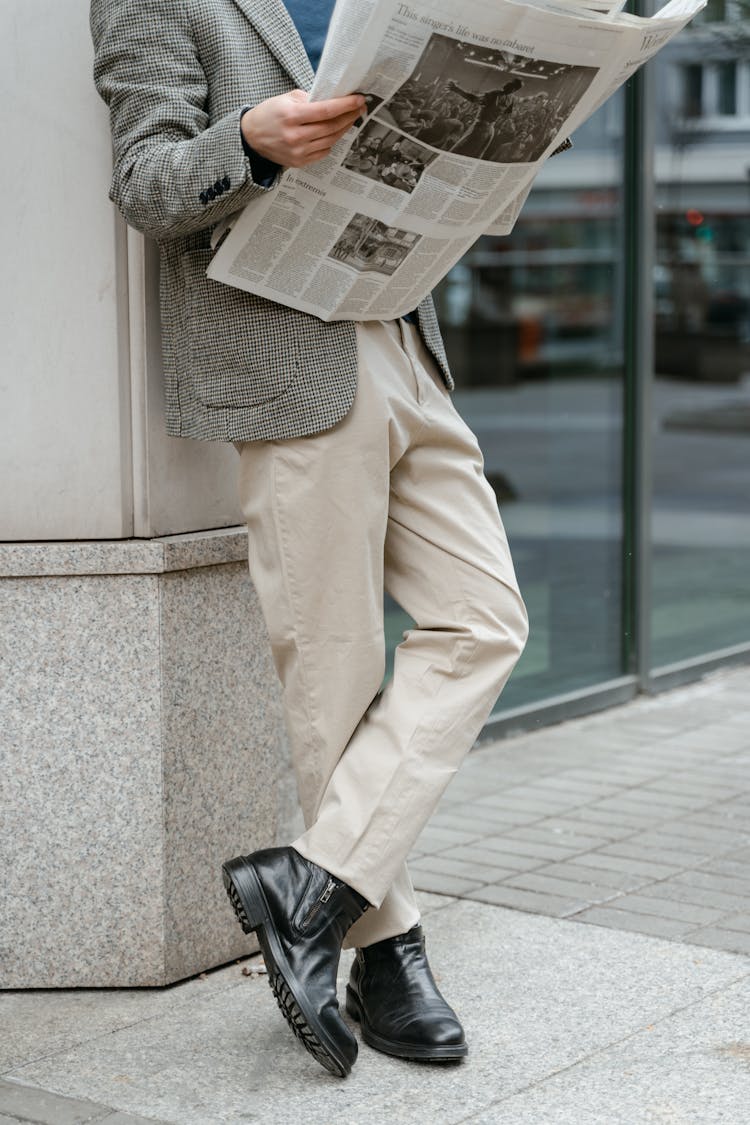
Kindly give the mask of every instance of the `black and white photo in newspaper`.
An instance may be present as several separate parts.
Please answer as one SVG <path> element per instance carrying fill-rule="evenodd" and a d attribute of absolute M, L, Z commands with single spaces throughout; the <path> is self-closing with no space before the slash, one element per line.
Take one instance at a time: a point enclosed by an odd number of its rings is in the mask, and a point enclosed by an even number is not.
<path fill-rule="evenodd" d="M 539 170 L 561 142 L 701 8 L 706 0 L 674 0 L 651 20 L 621 15 L 608 0 L 579 3 L 572 0 L 464 0 L 459 17 L 449 0 L 337 0 L 326 44 L 310 97 L 330 97 L 358 90 L 367 97 L 368 111 L 324 159 L 304 168 L 286 170 L 278 187 L 239 215 L 211 261 L 209 277 L 330 320 L 398 317 L 412 310 L 484 232 L 509 233 Z"/>

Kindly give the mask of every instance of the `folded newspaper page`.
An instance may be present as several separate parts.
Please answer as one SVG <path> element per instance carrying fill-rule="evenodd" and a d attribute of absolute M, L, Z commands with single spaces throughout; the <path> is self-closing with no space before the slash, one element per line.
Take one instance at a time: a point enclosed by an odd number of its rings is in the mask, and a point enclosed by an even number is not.
<path fill-rule="evenodd" d="M 703 7 L 706 0 L 672 0 L 650 19 L 620 13 L 621 0 L 462 0 L 337 0 L 321 62 L 309 97 L 319 100 L 359 91 L 366 96 L 368 111 L 322 160 L 300 169 L 286 169 L 277 187 L 215 232 L 216 251 L 208 270 L 208 277 L 328 320 L 394 319 L 413 310 L 483 233 L 509 234 L 539 170 L 565 139 Z"/>

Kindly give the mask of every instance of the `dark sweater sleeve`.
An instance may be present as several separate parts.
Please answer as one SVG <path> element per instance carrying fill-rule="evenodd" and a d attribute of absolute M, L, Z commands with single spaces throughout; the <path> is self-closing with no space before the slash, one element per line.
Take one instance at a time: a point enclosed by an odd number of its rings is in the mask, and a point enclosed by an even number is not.
<path fill-rule="evenodd" d="M 258 185 L 264 187 L 270 187 L 281 168 L 280 165 L 258 154 L 247 142 L 240 127 L 240 134 L 243 150 L 249 162 L 253 181 Z M 251 107 L 242 108 L 240 115 L 240 125 L 243 116 Z"/>

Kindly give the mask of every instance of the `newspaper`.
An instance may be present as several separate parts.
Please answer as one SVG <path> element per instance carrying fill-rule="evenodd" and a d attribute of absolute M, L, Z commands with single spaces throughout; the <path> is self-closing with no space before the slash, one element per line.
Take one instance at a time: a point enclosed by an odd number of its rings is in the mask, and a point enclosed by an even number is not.
<path fill-rule="evenodd" d="M 210 278 L 312 314 L 323 320 L 392 319 L 410 313 L 483 233 L 509 234 L 538 172 L 560 144 L 705 5 L 705 0 L 672 0 L 650 19 L 620 13 L 621 0 L 462 0 L 337 0 L 320 64 L 310 95 L 314 101 L 360 91 L 367 99 L 367 112 L 323 159 L 300 169 L 286 169 L 275 189 L 217 229 L 212 243 L 218 247 L 207 272 Z"/>

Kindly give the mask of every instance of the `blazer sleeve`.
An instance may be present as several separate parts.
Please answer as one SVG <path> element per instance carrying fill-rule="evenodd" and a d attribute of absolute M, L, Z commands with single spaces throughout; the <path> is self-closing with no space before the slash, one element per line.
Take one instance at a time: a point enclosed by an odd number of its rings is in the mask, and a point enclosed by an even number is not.
<path fill-rule="evenodd" d="M 247 103 L 209 125 L 207 80 L 197 52 L 190 16 L 191 6 L 184 0 L 92 0 L 90 20 L 95 51 L 94 78 L 97 90 L 109 107 L 114 153 L 114 165 L 110 195 L 130 225 L 152 237 L 160 239 L 186 235 L 214 225 L 275 187 L 278 175 L 265 186 L 254 182 L 250 161 L 241 143 L 240 116 Z"/>

